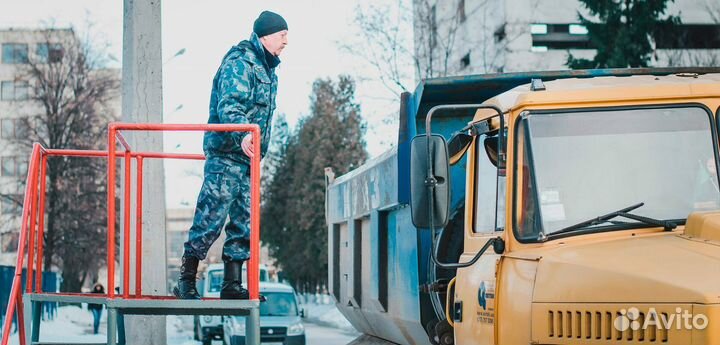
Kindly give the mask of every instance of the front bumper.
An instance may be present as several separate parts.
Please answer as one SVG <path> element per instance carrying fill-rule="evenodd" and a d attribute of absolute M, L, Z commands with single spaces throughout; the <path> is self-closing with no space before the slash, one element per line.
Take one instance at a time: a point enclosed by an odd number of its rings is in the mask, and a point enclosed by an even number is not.
<path fill-rule="evenodd" d="M 276 342 L 281 343 L 284 345 L 305 345 L 306 343 L 305 334 L 293 336 L 278 335 L 276 336 L 265 335 L 261 335 L 261 342 L 265 343 L 268 342 Z M 245 345 L 245 336 L 230 336 L 230 345 Z"/>
<path fill-rule="evenodd" d="M 223 327 L 221 326 L 216 326 L 212 327 L 203 327 L 201 328 L 202 332 L 202 338 L 205 339 L 222 340 L 223 334 Z"/>

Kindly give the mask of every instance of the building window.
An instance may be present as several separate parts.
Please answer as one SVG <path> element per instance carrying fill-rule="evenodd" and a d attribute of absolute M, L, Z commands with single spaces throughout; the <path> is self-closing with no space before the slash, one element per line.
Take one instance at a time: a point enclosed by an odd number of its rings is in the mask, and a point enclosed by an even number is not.
<path fill-rule="evenodd" d="M 0 138 L 5 139 L 23 139 L 27 137 L 28 133 L 28 129 L 27 124 L 24 119 L 2 119 L 0 122 Z"/>
<path fill-rule="evenodd" d="M 460 68 L 462 69 L 467 68 L 470 64 L 470 53 L 469 51 L 466 55 L 461 58 L 460 63 Z"/>
<path fill-rule="evenodd" d="M 0 197 L 0 215 L 5 216 L 17 217 L 21 216 L 22 212 L 22 203 L 24 200 L 23 196 L 19 194 L 15 194 L 11 195 L 7 195 Z"/>
<path fill-rule="evenodd" d="M 27 159 L 19 157 L 11 156 L 0 157 L 0 176 L 7 177 L 22 177 L 27 175 L 28 165 Z"/>
<path fill-rule="evenodd" d="M 657 49 L 720 49 L 720 24 L 681 24 L 667 28 L 663 28 L 657 31 L 654 36 Z"/>
<path fill-rule="evenodd" d="M 459 0 L 458 5 L 458 18 L 461 23 L 466 21 L 465 1 L 466 0 Z"/>
<path fill-rule="evenodd" d="M 19 232 L 8 232 L 0 234 L 0 244 L 2 248 L 1 253 L 12 253 L 17 252 L 17 250 L 19 239 Z"/>
<path fill-rule="evenodd" d="M 548 30 L 548 25 L 544 24 L 531 24 L 530 26 L 530 30 L 532 35 L 536 35 L 547 34 Z"/>
<path fill-rule="evenodd" d="M 588 30 L 586 26 L 578 24 L 570 24 L 568 28 L 568 30 L 569 34 L 574 35 L 586 35 L 588 34 Z"/>
<path fill-rule="evenodd" d="M 178 258 L 182 257 L 184 248 L 184 243 L 188 238 L 188 231 L 168 231 L 168 241 L 167 256 L 171 258 Z"/>
<path fill-rule="evenodd" d="M 2 45 L 2 63 L 9 64 L 19 64 L 28 62 L 28 44 L 6 43 Z"/>
<path fill-rule="evenodd" d="M 530 25 L 530 30 L 532 37 L 532 46 L 531 51 L 536 52 L 544 52 L 550 49 L 592 49 L 586 27 L 578 24 L 542 24 L 539 23 Z"/>
<path fill-rule="evenodd" d="M 62 45 L 57 43 L 52 44 L 46 43 L 41 43 L 37 45 L 37 55 L 40 63 L 56 63 L 61 61 L 63 57 L 63 52 Z"/>
<path fill-rule="evenodd" d="M 2 81 L 0 85 L 0 100 L 5 101 L 19 101 L 28 99 L 28 81 Z"/>

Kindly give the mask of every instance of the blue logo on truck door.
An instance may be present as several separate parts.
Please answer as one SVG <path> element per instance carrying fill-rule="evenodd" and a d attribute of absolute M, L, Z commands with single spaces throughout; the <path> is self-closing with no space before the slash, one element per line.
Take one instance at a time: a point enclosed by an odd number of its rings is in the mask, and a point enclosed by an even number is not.
<path fill-rule="evenodd" d="M 482 310 L 487 310 L 487 302 L 486 289 L 485 282 L 481 282 L 481 284 L 479 288 L 478 295 L 479 305 L 484 309 Z"/>

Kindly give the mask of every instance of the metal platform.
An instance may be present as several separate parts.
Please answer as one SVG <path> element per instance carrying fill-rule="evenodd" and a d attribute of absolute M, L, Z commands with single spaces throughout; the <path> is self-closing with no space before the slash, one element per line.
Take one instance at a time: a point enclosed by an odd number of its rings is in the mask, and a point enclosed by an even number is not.
<path fill-rule="evenodd" d="M 24 312 L 26 330 L 25 328 L 26 339 L 31 339 L 31 345 L 65 345 L 65 343 L 39 342 L 40 318 L 39 308 L 41 302 L 82 303 L 103 304 L 108 310 L 107 332 L 108 336 L 106 345 L 117 345 L 117 326 L 118 316 L 129 315 L 209 315 L 246 316 L 246 340 L 248 345 L 260 345 L 259 310 L 260 302 L 256 300 L 226 300 L 216 299 L 182 300 L 171 297 L 145 296 L 124 299 L 120 297 L 108 298 L 102 295 L 96 297 L 91 294 L 82 294 L 31 293 L 23 295 L 24 306 L 29 309 Z"/>

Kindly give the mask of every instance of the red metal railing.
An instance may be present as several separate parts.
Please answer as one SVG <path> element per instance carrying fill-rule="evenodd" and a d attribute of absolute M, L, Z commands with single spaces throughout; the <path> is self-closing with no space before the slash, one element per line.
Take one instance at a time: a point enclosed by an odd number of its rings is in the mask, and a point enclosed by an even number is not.
<path fill-rule="evenodd" d="M 260 172 L 260 131 L 258 126 L 253 124 L 204 124 L 200 125 L 111 123 L 108 130 L 108 151 L 86 150 L 67 150 L 47 149 L 38 144 L 34 144 L 28 168 L 15 272 L 4 324 L 3 323 L 1 345 L 8 345 L 13 317 L 16 310 L 20 345 L 26 345 L 24 327 L 22 292 L 22 272 L 27 245 L 26 293 L 42 293 L 42 269 L 44 250 L 43 246 L 45 219 L 45 201 L 47 162 L 49 157 L 57 156 L 107 159 L 107 256 L 108 274 L 106 295 L 92 294 L 98 298 L 116 298 L 114 288 L 115 282 L 116 186 L 117 159 L 123 159 L 125 163 L 124 176 L 123 207 L 123 256 L 122 299 L 170 299 L 175 297 L 142 295 L 142 261 L 143 167 L 145 159 L 180 159 L 205 160 L 204 156 L 200 154 L 166 153 L 162 152 L 134 152 L 122 134 L 123 131 L 193 131 L 248 132 L 253 136 L 253 150 L 256 154 L 251 159 L 251 225 L 250 250 L 251 254 L 248 265 L 248 288 L 251 300 L 259 300 Z M 133 158 L 136 163 L 135 254 L 135 278 L 134 295 L 129 293 L 130 270 L 131 196 L 132 162 Z M 117 146 L 119 141 L 125 152 L 118 152 Z M 35 278 L 33 287 L 33 273 Z M 64 295 L 78 295 L 68 293 Z"/>

